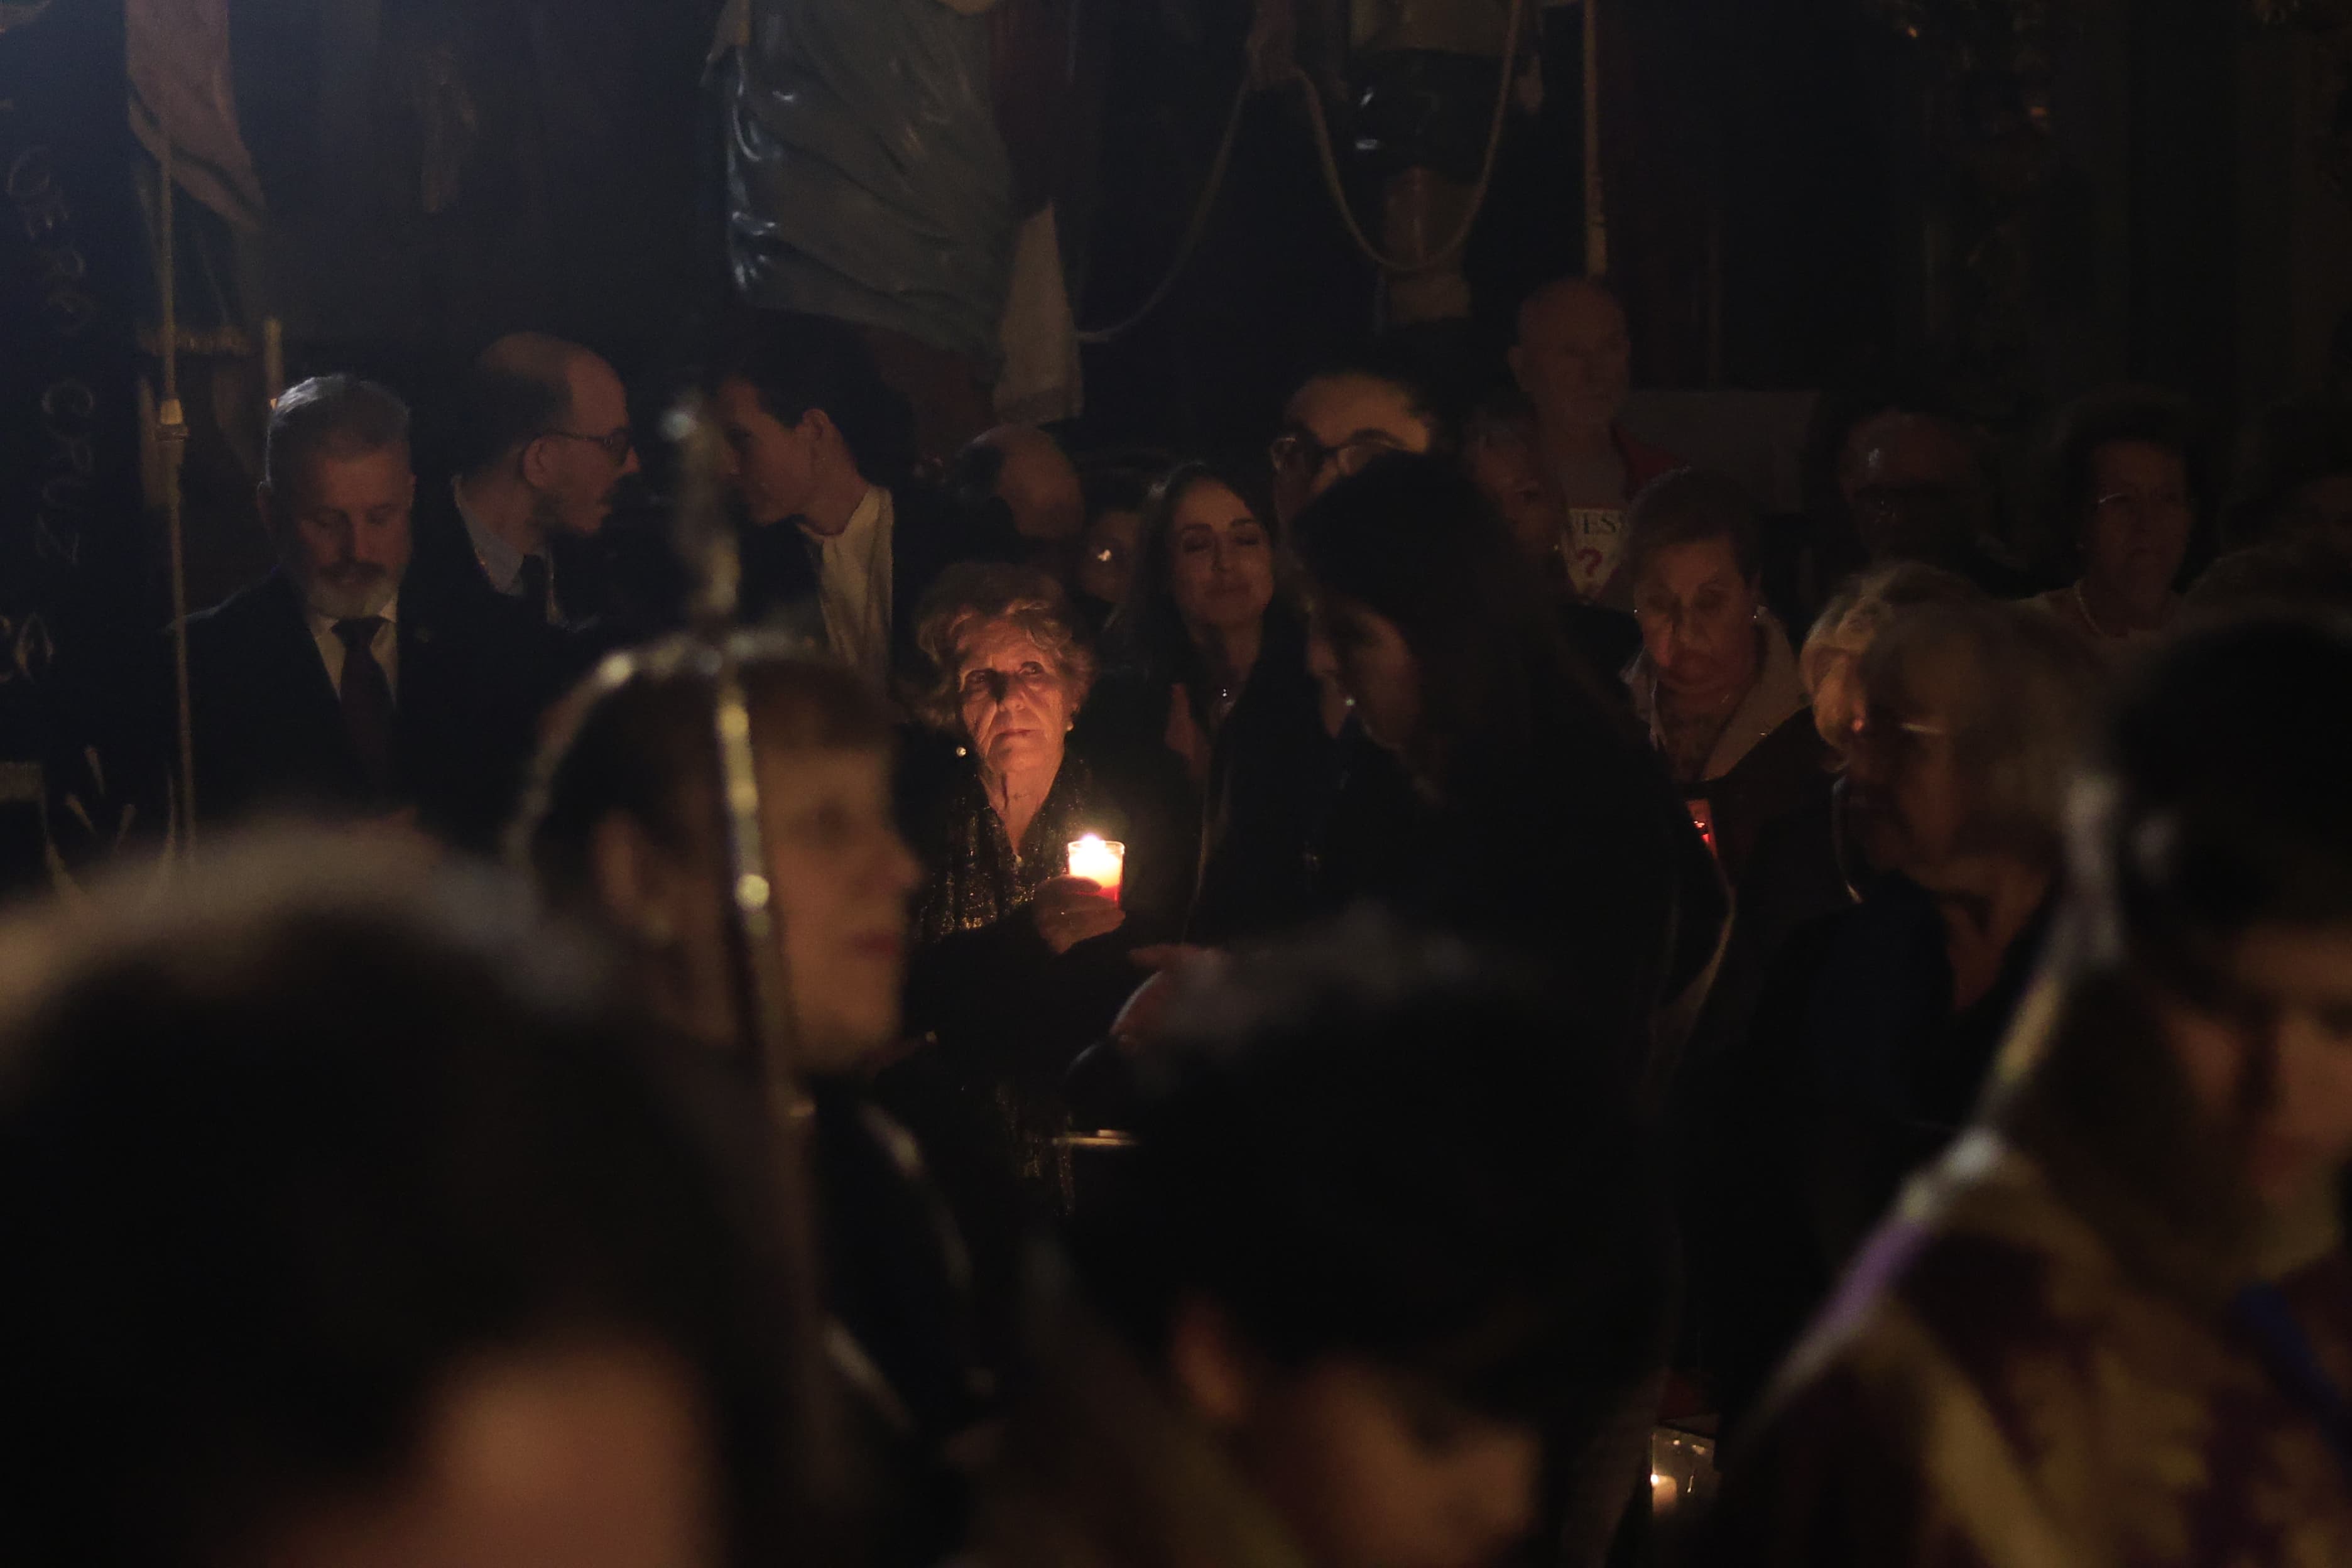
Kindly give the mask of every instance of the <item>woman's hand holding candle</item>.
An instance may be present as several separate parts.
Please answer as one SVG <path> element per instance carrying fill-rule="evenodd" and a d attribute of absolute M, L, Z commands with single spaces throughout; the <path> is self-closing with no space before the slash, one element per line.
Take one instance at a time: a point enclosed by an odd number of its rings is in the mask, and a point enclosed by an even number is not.
<path fill-rule="evenodd" d="M 1060 956 L 1078 942 L 1115 931 L 1124 923 L 1124 911 L 1090 879 L 1065 876 L 1043 884 L 1029 909 L 1039 933 L 1053 952 Z"/>

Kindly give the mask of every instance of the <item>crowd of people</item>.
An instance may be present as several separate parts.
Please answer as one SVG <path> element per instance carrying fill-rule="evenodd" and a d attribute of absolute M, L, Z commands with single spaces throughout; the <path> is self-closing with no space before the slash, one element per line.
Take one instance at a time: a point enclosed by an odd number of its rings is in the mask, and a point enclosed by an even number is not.
<path fill-rule="evenodd" d="M 589 349 L 524 333 L 483 353 L 422 476 L 404 401 L 363 379 L 321 375 L 277 400 L 258 500 L 281 566 L 186 626 L 195 844 L 185 867 L 21 919 L 0 945 L 0 1559 L 50 1563 L 1215 1565 L 2316 1563 L 2352 1560 L 2352 416 L 2313 405 L 2264 416 L 2226 489 L 2185 404 L 2140 388 L 2085 397 L 2057 421 L 2037 507 L 2010 506 L 1992 444 L 1933 395 L 1907 389 L 1824 399 L 1804 515 L 1784 515 L 1626 432 L 1627 321 L 1605 282 L 1570 278 L 1536 291 L 1492 391 L 1463 401 L 1379 344 L 1302 377 L 1264 454 L 1066 453 L 1045 430 L 992 430 L 942 469 L 919 462 L 915 416 L 852 328 L 813 317 L 751 317 L 709 345 L 691 402 L 722 446 L 740 624 L 686 629 L 696 583 L 625 524 L 642 465 L 626 388 Z"/>

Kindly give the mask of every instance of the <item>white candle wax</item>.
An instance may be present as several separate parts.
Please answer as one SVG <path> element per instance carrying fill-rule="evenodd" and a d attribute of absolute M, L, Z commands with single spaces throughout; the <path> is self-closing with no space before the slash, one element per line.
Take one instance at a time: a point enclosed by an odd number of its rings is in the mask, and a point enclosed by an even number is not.
<path fill-rule="evenodd" d="M 1097 883 L 1104 896 L 1115 901 L 1118 900 L 1122 887 L 1125 844 L 1116 841 L 1108 841 L 1097 835 L 1087 835 L 1067 845 L 1067 875 Z"/>

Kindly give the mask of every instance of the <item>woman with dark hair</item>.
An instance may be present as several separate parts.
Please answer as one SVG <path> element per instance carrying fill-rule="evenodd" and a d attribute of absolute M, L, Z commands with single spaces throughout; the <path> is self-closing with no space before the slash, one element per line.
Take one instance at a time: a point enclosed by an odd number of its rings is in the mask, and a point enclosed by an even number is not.
<path fill-rule="evenodd" d="M 1186 941 L 1212 944 L 1278 928 L 1305 915 L 1309 906 L 1305 859 L 1317 801 L 1331 780 L 1333 743 L 1318 686 L 1306 668 L 1304 620 L 1278 592 L 1275 540 L 1240 485 L 1206 463 L 1181 464 L 1157 482 L 1147 500 L 1130 593 L 1110 626 L 1108 673 L 1089 710 L 1089 729 L 1139 787 L 1168 794 L 1174 819 L 1192 825 L 1189 910 L 1182 931 Z"/>
<path fill-rule="evenodd" d="M 1098 455 L 1081 461 L 1079 470 L 1086 513 L 1073 598 L 1090 628 L 1098 637 L 1110 616 L 1126 602 L 1134 574 L 1144 507 L 1153 484 L 1172 464 L 1172 458 L 1148 452 L 1122 452 Z"/>
<path fill-rule="evenodd" d="M 2341 1220 L 2352 1155 L 2352 832 L 2339 798 L 2352 759 L 2352 642 L 2339 626 L 2273 619 L 2187 633 L 2139 668 L 2074 798 L 2068 898 L 2036 1002 L 2009 1044 L 2000 1087 L 1978 1123 L 1882 1226 L 1728 1470 L 1718 1563 L 1792 1565 L 2089 1563 L 2287 1564 L 2352 1562 L 2352 1470 L 2347 1470 L 2346 1370 L 2352 1363 L 2352 1275 Z"/>
<path fill-rule="evenodd" d="M 1099 1035 L 1142 976 L 1128 958 L 1134 946 L 1169 925 L 1168 832 L 1128 800 L 1068 743 L 1093 686 L 1097 665 L 1060 586 L 1035 568 L 966 565 L 946 573 L 923 607 L 919 637 L 931 677 L 908 705 L 951 744 L 951 753 L 919 753 L 904 788 L 904 818 L 925 872 L 915 900 L 908 1023 L 934 1044 L 910 1069 L 948 1081 L 999 1123 L 1021 1177 L 1044 1198 L 1066 1200 L 1069 1182 L 1062 1077 L 1073 1058 Z M 1090 837 L 1097 858 L 1117 843 L 1127 857 L 1111 886 L 1105 868 L 1073 875 L 1073 848 Z"/>
<path fill-rule="evenodd" d="M 1336 485 L 1298 521 L 1297 545 L 1311 605 L 1310 656 L 1318 671 L 1345 691 L 1369 740 L 1396 759 L 1413 785 L 1416 819 L 1326 847 L 1324 884 L 1391 900 L 1445 928 L 1528 954 L 1547 965 L 1596 1041 L 1635 1079 L 1657 1089 L 1706 986 L 1727 913 L 1721 879 L 1689 817 L 1637 731 L 1598 689 L 1570 649 L 1533 575 L 1471 481 L 1445 460 L 1391 455 Z"/>
<path fill-rule="evenodd" d="M 957 1489 L 944 1456 L 950 1441 L 983 1415 L 993 1346 L 982 1336 L 1010 1294 L 1011 1221 L 978 1192 L 948 1216 L 907 1136 L 875 1104 L 866 1079 L 901 1037 L 907 902 L 921 874 L 898 831 L 890 801 L 895 731 L 886 704 L 854 675 L 775 634 L 740 634 L 732 650 L 745 690 L 760 800 L 764 870 L 786 984 L 793 1069 L 814 1107 L 813 1162 L 826 1307 L 866 1373 L 845 1378 L 870 1489 L 845 1492 L 858 1562 L 930 1563 L 953 1542 Z M 719 1064 L 745 1096 L 765 1105 L 777 1088 L 748 1052 L 728 916 L 735 878 L 720 809 L 714 689 L 719 650 L 682 637 L 612 657 L 559 709 L 513 847 L 553 903 L 609 933 L 621 958 L 620 975 L 685 1056 Z M 960 1153 L 960 1141 L 942 1145 L 926 1123 L 925 1155 Z"/>
<path fill-rule="evenodd" d="M 1541 1562 L 1590 1568 L 1639 1483 L 1664 1349 L 1669 1231 L 1652 1187 L 1639 1122 L 1608 1078 L 1602 1051 L 1517 971 L 1365 916 L 1289 950 L 1186 976 L 1157 1034 L 1117 1203 L 1078 1216 L 1071 1243 L 1079 1281 L 1040 1331 L 1062 1352 L 1013 1426 L 974 1554 L 992 1568 L 1056 1563 L 1314 1563 L 1318 1568 L 1444 1568 L 1504 1561 L 1537 1540 Z"/>
<path fill-rule="evenodd" d="M 2062 411 L 2048 461 L 2043 502 L 2047 535 L 2074 570 L 2071 585 L 2042 595 L 2032 602 L 2070 628 L 2104 658 L 2111 660 L 2168 629 L 2177 610 L 2207 497 L 2201 458 L 2189 412 L 2182 401 L 2154 389 L 2125 387 L 2084 397 Z"/>
<path fill-rule="evenodd" d="M 853 327 L 820 317 L 754 314 L 739 320 L 703 371 L 703 392 L 711 399 L 729 447 L 730 487 L 748 527 L 742 548 L 746 614 L 753 617 L 790 615 L 843 661 L 881 685 L 911 658 L 916 608 L 942 569 L 958 560 L 1013 560 L 1019 542 L 1001 511 L 959 510 L 912 477 L 917 454 L 913 416 L 904 398 L 881 378 L 869 348 Z"/>

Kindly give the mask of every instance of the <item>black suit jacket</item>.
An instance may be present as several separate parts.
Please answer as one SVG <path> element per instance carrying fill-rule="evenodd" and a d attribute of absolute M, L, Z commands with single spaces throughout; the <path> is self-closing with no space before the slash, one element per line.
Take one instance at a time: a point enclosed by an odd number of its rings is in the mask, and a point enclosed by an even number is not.
<path fill-rule="evenodd" d="M 892 489 L 892 665 L 902 673 L 911 672 L 920 662 L 916 645 L 918 614 L 925 596 L 948 567 L 964 562 L 1011 562 L 1020 559 L 1020 540 L 1002 505 L 963 508 L 931 488 L 909 484 Z M 820 634 L 823 620 L 815 604 L 819 587 L 817 563 L 808 541 L 797 527 L 789 521 L 747 529 L 742 539 L 744 618 L 754 622 L 783 617 Z"/>
<path fill-rule="evenodd" d="M 600 540 L 566 541 L 557 547 L 556 595 L 562 624 L 548 625 L 537 608 L 497 591 L 482 569 L 447 482 L 423 485 L 413 516 L 414 550 L 404 587 L 404 604 L 411 592 L 425 595 L 443 614 L 486 624 L 489 634 L 511 643 L 535 644 L 549 701 L 625 639 L 605 612 L 610 594 Z"/>
<path fill-rule="evenodd" d="M 292 580 L 281 570 L 188 620 L 188 636 L 198 811 L 202 821 L 217 826 L 272 811 L 347 816 L 415 807 L 422 826 L 461 847 L 488 850 L 514 805 L 547 692 L 546 650 L 522 632 L 519 619 L 487 618 L 423 585 L 404 584 L 397 613 L 398 663 L 391 782 L 373 789 L 345 731 L 341 705 Z"/>

